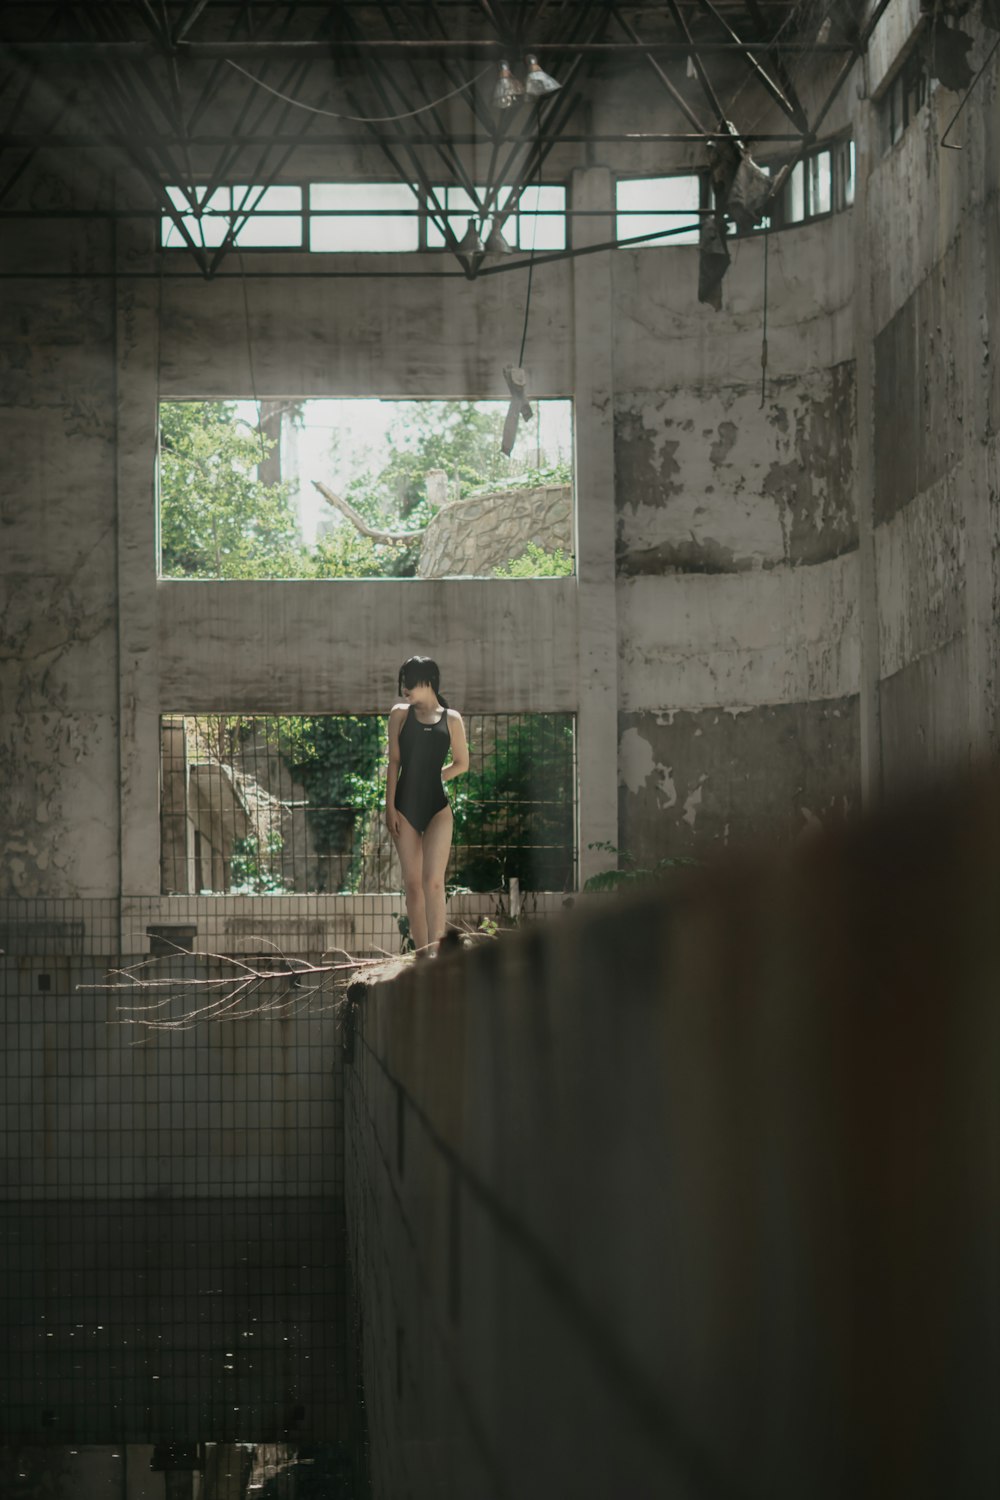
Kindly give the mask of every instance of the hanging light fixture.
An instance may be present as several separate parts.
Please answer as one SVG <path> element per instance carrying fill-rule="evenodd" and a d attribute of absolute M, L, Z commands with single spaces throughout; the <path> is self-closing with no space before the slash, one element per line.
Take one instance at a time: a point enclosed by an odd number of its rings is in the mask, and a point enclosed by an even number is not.
<path fill-rule="evenodd" d="M 468 218 L 467 229 L 457 248 L 457 252 L 465 267 L 466 274 L 470 276 L 474 274 L 486 252 L 475 218 Z"/>
<path fill-rule="evenodd" d="M 514 253 L 513 248 L 506 240 L 496 219 L 494 219 L 489 234 L 485 243 L 485 253 L 492 254 L 510 255 Z"/>
<path fill-rule="evenodd" d="M 519 102 L 525 92 L 525 86 L 513 74 L 507 60 L 501 60 L 499 64 L 499 75 L 493 94 L 493 103 L 496 108 L 506 109 Z"/>
<path fill-rule="evenodd" d="M 524 90 L 528 97 L 542 97 L 557 91 L 562 87 L 553 77 L 542 69 L 537 57 L 533 54 L 528 54 L 525 59 L 528 69 Z"/>

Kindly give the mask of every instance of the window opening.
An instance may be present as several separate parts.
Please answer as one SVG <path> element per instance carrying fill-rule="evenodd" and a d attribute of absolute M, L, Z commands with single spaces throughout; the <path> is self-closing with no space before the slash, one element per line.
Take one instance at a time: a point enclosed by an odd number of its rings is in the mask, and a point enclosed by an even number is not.
<path fill-rule="evenodd" d="M 406 183 L 332 182 L 291 186 L 233 185 L 216 188 L 209 196 L 207 186 L 194 189 L 199 213 L 191 213 L 189 195 L 176 184 L 165 189 L 195 243 L 216 249 L 224 241 L 234 218 L 249 215 L 233 241 L 240 249 L 304 249 L 314 253 L 380 253 L 446 249 L 445 236 L 429 212 L 421 191 Z M 567 247 L 566 187 L 562 184 L 537 184 L 523 188 L 516 205 L 505 214 L 513 189 L 508 185 L 500 188 L 482 229 L 486 239 L 494 222 L 498 222 L 510 247 L 524 252 L 561 250 Z M 457 239 L 464 235 L 470 215 L 478 220 L 479 208 L 463 187 L 438 185 L 433 190 Z M 183 233 L 171 217 L 161 217 L 160 237 L 163 248 L 184 248 Z M 477 187 L 478 202 L 485 202 L 487 188 Z"/>
<path fill-rule="evenodd" d="M 927 101 L 929 90 L 929 80 L 924 58 L 919 48 L 914 48 L 911 52 L 880 100 L 879 108 L 882 124 L 884 150 L 887 151 L 900 140 L 906 129 Z"/>
<path fill-rule="evenodd" d="M 277 400 L 260 403 L 229 401 L 161 403 L 158 481 L 161 576 L 174 579 L 482 577 L 557 577 L 573 573 L 572 406 L 569 401 L 544 398 L 535 402 L 535 421 L 521 424 L 509 459 L 499 449 L 507 401 Z"/>
<path fill-rule="evenodd" d="M 808 183 L 810 216 L 815 217 L 830 213 L 832 208 L 832 177 L 831 154 L 829 150 L 824 150 L 808 157 Z"/>
<path fill-rule="evenodd" d="M 402 889 L 399 868 L 383 819 L 387 750 L 386 718 L 379 716 L 215 715 L 165 715 L 161 720 L 161 889 L 164 894 L 290 895 L 316 893 L 372 894 Z M 561 891 L 575 888 L 575 723 L 572 714 L 466 714 L 471 770 L 448 785 L 456 823 L 447 880 L 453 888 L 484 892 L 506 890 L 514 877 L 526 891 Z"/>
<path fill-rule="evenodd" d="M 200 214 L 184 213 L 182 222 L 194 241 L 209 248 L 217 248 L 224 241 L 232 223 L 249 212 L 249 217 L 235 235 L 233 243 L 241 249 L 264 248 L 301 248 L 303 244 L 303 189 L 297 186 L 230 185 L 218 188 L 208 197 L 206 187 L 197 188 L 194 193 L 200 209 Z M 180 248 L 184 243 L 180 229 L 170 217 L 164 216 L 161 221 L 161 243 L 164 248 Z M 176 209 L 185 210 L 189 205 L 188 196 L 178 187 L 167 187 L 166 192 Z"/>
<path fill-rule="evenodd" d="M 309 249 L 315 252 L 366 252 L 415 251 L 421 248 L 421 217 L 415 190 L 405 184 L 333 183 L 311 185 L 309 189 Z M 363 210 L 378 211 L 364 215 Z"/>
<path fill-rule="evenodd" d="M 849 208 L 854 203 L 855 169 L 855 147 L 852 139 L 844 138 L 810 151 L 791 171 L 777 203 L 772 203 L 771 227 L 780 228 L 826 216 Z M 773 163 L 766 170 L 776 173 L 781 164 Z"/>
<path fill-rule="evenodd" d="M 483 240 L 488 238 L 492 225 L 496 222 L 511 249 L 529 251 L 533 248 L 538 251 L 566 249 L 566 188 L 561 185 L 534 185 L 523 189 L 516 207 L 504 217 L 504 211 L 510 201 L 512 189 L 508 186 L 499 188 L 495 201 L 495 213 L 485 221 L 482 233 Z M 465 233 L 470 215 L 478 219 L 477 203 L 463 187 L 438 187 L 436 194 L 447 214 L 449 227 L 459 241 Z M 428 217 L 426 221 L 426 244 L 429 249 L 445 247 L 445 238 L 439 227 Z M 487 188 L 477 185 L 476 192 L 479 203 L 485 202 Z"/>
<path fill-rule="evenodd" d="M 705 191 L 703 173 L 635 179 L 619 179 L 616 185 L 616 238 L 622 240 L 663 230 L 663 234 L 636 247 L 698 243 L 700 226 L 698 217 Z"/>

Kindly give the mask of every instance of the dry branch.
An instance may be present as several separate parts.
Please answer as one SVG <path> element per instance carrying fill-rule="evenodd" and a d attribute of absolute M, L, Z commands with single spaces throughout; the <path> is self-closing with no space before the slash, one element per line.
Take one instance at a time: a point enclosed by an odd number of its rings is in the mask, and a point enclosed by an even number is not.
<path fill-rule="evenodd" d="M 354 526 L 361 534 L 379 543 L 386 544 L 400 544 L 419 538 L 422 534 L 422 530 L 395 532 L 382 531 L 372 528 L 364 519 L 348 502 L 325 486 L 321 481 L 313 480 L 313 486 L 332 507 L 339 510 Z"/>

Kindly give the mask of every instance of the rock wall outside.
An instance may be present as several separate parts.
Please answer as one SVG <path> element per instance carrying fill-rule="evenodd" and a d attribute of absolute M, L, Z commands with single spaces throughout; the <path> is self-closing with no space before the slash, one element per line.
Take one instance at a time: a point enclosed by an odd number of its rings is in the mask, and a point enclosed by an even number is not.
<path fill-rule="evenodd" d="M 462 575 L 486 576 L 524 554 L 530 541 L 550 552 L 560 549 L 566 554 L 572 551 L 572 497 L 570 484 L 494 492 L 472 496 L 448 504 L 428 523 L 421 546 L 417 576 L 428 578 Z"/>

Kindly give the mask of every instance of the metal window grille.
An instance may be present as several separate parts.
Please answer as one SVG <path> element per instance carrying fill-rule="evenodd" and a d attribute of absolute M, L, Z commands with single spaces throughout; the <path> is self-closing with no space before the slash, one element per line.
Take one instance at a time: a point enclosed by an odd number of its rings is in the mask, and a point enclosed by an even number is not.
<path fill-rule="evenodd" d="M 311 1444 L 317 1470 L 348 1466 L 355 1425 L 344 1211 L 343 1054 L 333 977 L 305 1008 L 282 976 L 256 978 L 238 1010 L 205 1010 L 238 966 L 189 954 L 150 962 L 141 951 L 122 954 L 102 902 L 7 903 L 0 969 L 3 1045 L 8 1062 L 7 1107 L 2 1124 L 5 1173 L 0 1226 L 0 1493 L 8 1500 L 54 1495 L 246 1495 L 248 1478 L 291 1469 L 297 1444 Z M 106 987 L 138 960 L 137 974 L 169 988 Z M 330 1481 L 323 1493 L 356 1495 Z"/>
<path fill-rule="evenodd" d="M 445 238 L 418 188 L 403 183 L 345 182 L 339 183 L 222 185 L 209 192 L 205 185 L 191 189 L 198 212 L 192 212 L 192 195 L 177 185 L 167 186 L 166 194 L 194 242 L 211 249 L 220 245 L 235 224 L 234 243 L 241 249 L 304 249 L 314 253 L 343 252 L 423 251 L 447 248 Z M 481 222 L 484 239 L 495 223 L 511 247 L 524 251 L 566 249 L 568 219 L 565 184 L 549 184 L 524 186 L 515 206 L 508 208 L 511 188 L 503 185 L 492 198 L 484 185 L 477 186 L 475 200 L 462 187 L 434 185 L 434 200 L 446 214 L 451 230 L 460 240 L 470 215 Z M 185 248 L 182 232 L 174 218 L 165 214 L 160 221 L 161 248 Z M 491 212 L 483 218 L 482 207 L 488 203 Z"/>
<path fill-rule="evenodd" d="M 402 883 L 393 845 L 384 825 L 386 721 L 378 716 L 217 715 L 167 715 L 161 721 L 161 891 L 178 895 L 221 894 L 256 896 L 344 892 L 362 894 L 401 890 Z M 572 714 L 471 714 L 466 721 L 471 761 L 469 773 L 448 785 L 456 822 L 448 876 L 450 886 L 478 891 L 506 890 L 513 878 L 524 891 L 565 891 L 575 887 L 575 728 Z"/>

